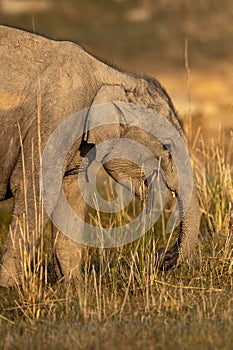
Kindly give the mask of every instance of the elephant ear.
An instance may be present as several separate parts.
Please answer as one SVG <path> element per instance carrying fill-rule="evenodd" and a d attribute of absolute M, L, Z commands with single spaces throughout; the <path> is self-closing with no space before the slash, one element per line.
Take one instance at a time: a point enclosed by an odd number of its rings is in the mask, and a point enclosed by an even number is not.
<path fill-rule="evenodd" d="M 85 129 L 85 134 L 84 138 L 87 143 L 92 144 L 97 144 L 104 141 L 108 140 L 119 139 L 122 135 L 124 131 L 124 116 L 120 109 L 117 106 L 117 102 L 127 102 L 127 100 L 124 88 L 122 86 L 112 85 L 103 85 L 98 91 L 88 112 L 87 117 Z"/>

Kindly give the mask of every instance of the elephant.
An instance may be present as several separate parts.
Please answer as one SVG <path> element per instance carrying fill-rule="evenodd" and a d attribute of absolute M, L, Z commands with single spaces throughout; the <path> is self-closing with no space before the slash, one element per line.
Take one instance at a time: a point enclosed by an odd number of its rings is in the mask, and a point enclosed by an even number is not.
<path fill-rule="evenodd" d="M 73 42 L 52 40 L 23 30 L 0 25 L 0 84 L 0 201 L 13 197 L 14 201 L 12 220 L 7 237 L 0 265 L 0 285 L 5 288 L 21 282 L 23 278 L 22 246 L 22 227 L 26 227 L 28 242 L 27 248 L 29 253 L 38 242 L 39 237 L 35 240 L 33 235 L 40 224 L 36 214 L 39 209 L 43 212 L 43 227 L 49 218 L 46 211 L 39 208 L 40 192 L 40 183 L 39 176 L 41 165 L 41 156 L 49 139 L 55 130 L 72 115 L 82 110 L 86 113 L 84 121 L 78 124 L 82 134 L 73 144 L 66 156 L 62 169 L 62 187 L 67 199 L 76 209 L 80 218 L 85 218 L 88 207 L 77 184 L 77 174 L 85 173 L 87 168 L 84 164 L 90 165 L 95 157 L 95 152 L 88 156 L 96 144 L 109 138 L 116 140 L 126 138 L 138 140 L 159 159 L 164 176 L 164 182 L 168 190 L 173 192 L 178 200 L 180 213 L 182 212 L 183 198 L 179 188 L 176 166 L 168 147 L 148 133 L 144 133 L 134 125 L 124 124 L 124 112 L 119 103 L 128 103 L 155 111 L 172 125 L 186 144 L 186 139 L 181 122 L 170 98 L 165 90 L 155 78 L 128 73 L 118 68 L 114 67 L 95 57 Z M 190 196 L 190 203 L 181 220 L 178 238 L 171 248 L 159 248 L 156 259 L 161 256 L 161 268 L 168 269 L 188 259 L 197 241 L 199 228 L 200 216 L 197 193 L 194 183 Z M 80 272 L 82 252 L 82 246 L 60 231 L 54 243 L 55 254 L 60 272 L 65 280 L 76 278 Z M 134 189 L 134 194 L 140 197 L 140 185 L 143 181 L 146 192 L 151 184 L 133 163 L 109 157 L 102 165 L 108 175 L 118 182 L 125 177 Z M 107 103 L 114 107 L 114 120 L 118 121 L 108 127 L 99 126 L 86 132 L 88 123 L 92 123 L 91 112 L 95 106 Z M 151 124 L 156 125 L 157 121 L 156 116 L 152 115 Z M 105 151 L 108 155 L 114 151 L 114 147 Z"/>

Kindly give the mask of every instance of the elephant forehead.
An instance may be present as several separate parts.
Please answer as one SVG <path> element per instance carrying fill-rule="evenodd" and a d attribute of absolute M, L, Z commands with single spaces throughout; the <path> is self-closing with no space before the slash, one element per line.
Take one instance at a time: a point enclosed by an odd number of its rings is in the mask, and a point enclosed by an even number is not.
<path fill-rule="evenodd" d="M 2 89 L 0 89 L 0 109 L 5 110 L 9 110 L 14 109 L 21 105 L 23 100 L 27 97 L 26 96 L 22 94 L 12 92 Z"/>

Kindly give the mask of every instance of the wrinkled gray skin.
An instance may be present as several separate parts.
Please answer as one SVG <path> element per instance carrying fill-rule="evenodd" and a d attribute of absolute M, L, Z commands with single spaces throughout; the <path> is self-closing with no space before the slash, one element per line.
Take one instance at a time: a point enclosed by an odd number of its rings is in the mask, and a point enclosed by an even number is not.
<path fill-rule="evenodd" d="M 69 42 L 58 42 L 16 29 L 0 26 L 0 164 L 0 201 L 14 196 L 14 207 L 11 226 L 7 239 L 0 266 L 0 285 L 6 287 L 22 281 L 21 233 L 17 218 L 23 223 L 23 216 L 26 211 L 27 217 L 29 237 L 38 225 L 35 213 L 35 196 L 38 202 L 39 185 L 38 176 L 32 176 L 32 143 L 34 150 L 34 174 L 39 174 L 38 125 L 38 115 L 40 120 L 41 152 L 42 152 L 50 135 L 59 124 L 74 113 L 98 103 L 118 101 L 123 102 L 130 102 L 151 108 L 170 120 L 185 140 L 181 124 L 170 99 L 165 91 L 155 79 L 135 76 L 115 69 L 93 57 L 76 44 Z M 76 180 L 78 172 L 84 171 L 80 166 L 81 161 L 94 142 L 104 140 L 106 129 L 102 133 L 100 128 L 95 132 L 91 132 L 86 142 L 78 140 L 67 156 L 63 173 L 63 189 L 72 207 L 76 209 L 80 217 L 84 218 L 86 211 L 86 205 L 79 191 Z M 180 260 L 187 259 L 196 242 L 199 229 L 199 207 L 195 188 L 194 187 L 190 205 L 180 226 L 180 232 L 177 242 L 166 252 L 162 266 L 167 269 L 177 264 Z M 167 187 L 177 195 L 182 206 L 182 200 L 179 196 L 175 167 L 167 149 L 157 141 L 144 136 L 141 131 L 129 126 L 126 128 L 120 124 L 109 129 L 109 136 L 131 137 L 151 149 L 156 156 L 161 158 L 161 165 L 165 174 Z M 78 276 L 80 270 L 81 246 L 59 233 L 55 243 L 55 252 L 60 271 L 66 280 Z M 139 190 L 142 174 L 134 165 L 118 159 L 107 162 L 104 167 L 108 174 L 116 180 L 127 177 L 135 188 L 136 196 Z M 28 253 L 35 243 L 33 238 L 29 238 Z M 27 208 L 25 204 L 25 181 L 27 188 Z M 24 153 L 24 165 L 22 161 L 22 144 Z M 160 249 L 159 254 L 163 253 L 165 249 Z M 44 223 L 48 220 L 44 214 Z M 22 140 L 20 142 L 19 129 Z"/>

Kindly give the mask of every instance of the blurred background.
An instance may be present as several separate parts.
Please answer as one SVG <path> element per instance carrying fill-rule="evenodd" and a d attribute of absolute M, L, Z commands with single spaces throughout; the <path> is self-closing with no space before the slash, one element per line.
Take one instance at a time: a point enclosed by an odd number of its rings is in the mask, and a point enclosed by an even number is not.
<path fill-rule="evenodd" d="M 184 121 L 191 113 L 193 128 L 193 136 L 200 125 L 207 143 L 217 137 L 220 125 L 226 132 L 227 143 L 231 137 L 230 129 L 233 129 L 233 100 L 232 96 L 233 86 L 233 2 L 229 0 L 198 0 L 194 1 L 174 0 L 50 0 L 0 0 L 0 23 L 33 31 L 54 39 L 75 41 L 92 53 L 113 63 L 126 70 L 154 76 L 165 86 L 171 96 L 176 108 Z"/>

